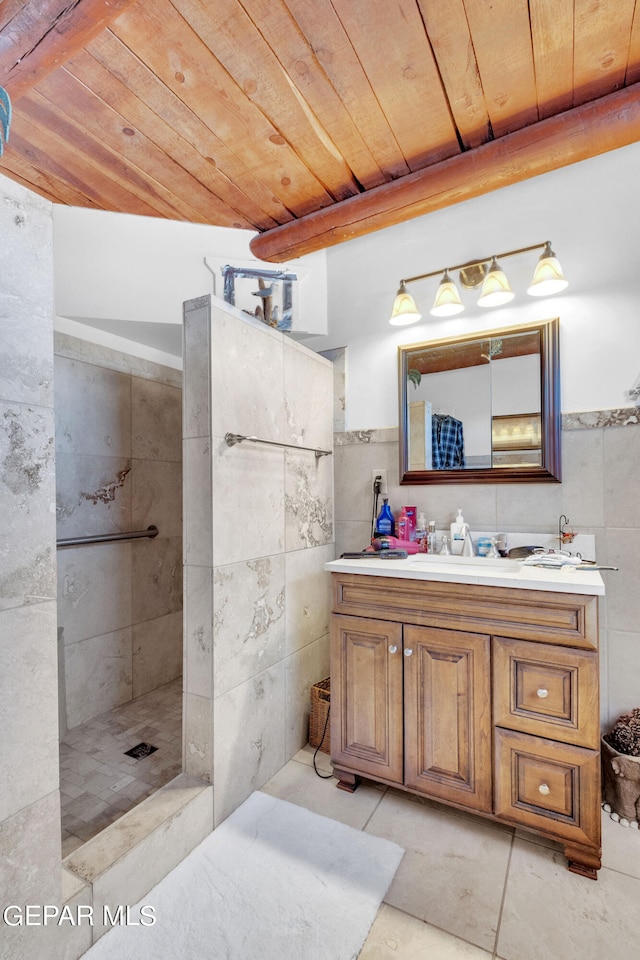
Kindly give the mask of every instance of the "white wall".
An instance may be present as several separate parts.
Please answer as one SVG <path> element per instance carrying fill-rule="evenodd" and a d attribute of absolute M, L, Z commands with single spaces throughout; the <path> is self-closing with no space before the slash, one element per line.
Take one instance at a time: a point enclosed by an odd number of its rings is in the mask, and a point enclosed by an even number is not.
<path fill-rule="evenodd" d="M 396 351 L 399 344 L 407 344 L 559 316 L 561 320 L 562 410 L 566 412 L 629 406 L 626 393 L 640 373 L 640 273 L 637 264 L 640 241 L 640 194 L 634 187 L 640 162 L 640 143 L 603 155 L 329 249 L 327 253 L 328 301 L 328 336 L 304 341 L 318 351 L 348 345 L 347 400 L 347 430 L 395 426 L 398 422 L 397 371 Z M 413 284 L 410 288 L 424 316 L 420 324 L 395 329 L 387 324 L 399 279 L 550 239 L 571 286 L 561 295 L 544 300 L 527 296 L 525 290 L 538 253 L 503 261 L 517 298 L 504 308 L 486 311 L 474 305 L 475 295 L 462 294 L 468 309 L 457 317 L 439 320 L 428 315 L 439 278 Z"/>
<path fill-rule="evenodd" d="M 254 234 L 250 231 L 170 221 L 144 217 L 53 205 L 56 314 L 62 318 L 98 320 L 108 327 L 109 321 L 181 324 L 183 301 L 214 292 L 213 275 L 205 264 L 205 257 L 226 257 L 230 262 L 250 260 L 260 264 L 250 252 L 249 244 Z M 313 334 L 326 332 L 326 252 L 321 252 L 290 262 L 305 273 L 300 286 L 300 329 Z M 59 325 L 61 331 L 78 336 L 83 331 Z M 150 359 L 160 363 L 167 359 L 153 354 Z M 121 343 L 107 342 L 106 346 L 121 348 Z M 95 340 L 92 330 L 86 336 Z"/>

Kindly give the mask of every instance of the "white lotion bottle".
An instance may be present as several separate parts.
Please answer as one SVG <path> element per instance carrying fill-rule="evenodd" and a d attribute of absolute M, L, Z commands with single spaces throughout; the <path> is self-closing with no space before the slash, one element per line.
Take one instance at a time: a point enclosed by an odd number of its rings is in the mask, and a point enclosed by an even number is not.
<path fill-rule="evenodd" d="M 466 530 L 466 525 L 463 517 L 461 508 L 458 508 L 457 514 L 455 519 L 450 526 L 450 547 L 453 555 L 461 555 L 463 547 Z"/>

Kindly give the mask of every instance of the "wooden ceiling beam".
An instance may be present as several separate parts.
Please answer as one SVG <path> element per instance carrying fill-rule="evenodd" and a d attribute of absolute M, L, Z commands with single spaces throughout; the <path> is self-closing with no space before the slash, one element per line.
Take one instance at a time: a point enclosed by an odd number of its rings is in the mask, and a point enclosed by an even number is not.
<path fill-rule="evenodd" d="M 618 148 L 640 140 L 640 82 L 599 99 L 546 119 L 462 154 L 340 202 L 329 207 L 266 231 L 253 238 L 250 245 L 253 254 L 261 260 L 280 262 L 298 257 L 452 205 L 553 170 Z"/>
<path fill-rule="evenodd" d="M 0 33 L 0 83 L 9 93 L 14 102 L 34 87 L 41 80 L 76 53 L 101 32 L 136 0 L 28 0 L 17 13 L 3 24 Z"/>

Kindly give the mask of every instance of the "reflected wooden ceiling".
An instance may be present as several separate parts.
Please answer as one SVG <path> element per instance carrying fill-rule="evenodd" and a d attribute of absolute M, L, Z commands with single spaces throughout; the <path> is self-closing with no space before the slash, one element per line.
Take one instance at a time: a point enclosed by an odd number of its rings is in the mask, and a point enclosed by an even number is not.
<path fill-rule="evenodd" d="M 407 354 L 407 369 L 417 371 L 423 375 L 484 365 L 491 362 L 534 354 L 540 354 L 541 344 L 539 331 L 501 337 L 497 335 L 487 338 L 465 338 L 459 341 L 453 341 L 440 345 L 426 344 L 423 350 L 418 347 Z"/>
<path fill-rule="evenodd" d="M 628 0 L 320 0 L 5 0 L 0 6 L 0 83 L 11 95 L 14 114 L 0 171 L 55 203 L 259 231 L 251 249 L 262 259 L 286 260 L 640 139 L 640 0 Z"/>

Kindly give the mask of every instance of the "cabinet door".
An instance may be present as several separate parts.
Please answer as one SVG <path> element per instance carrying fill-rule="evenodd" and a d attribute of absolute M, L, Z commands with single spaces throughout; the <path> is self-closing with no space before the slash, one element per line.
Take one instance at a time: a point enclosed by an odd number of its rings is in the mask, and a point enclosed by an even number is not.
<path fill-rule="evenodd" d="M 366 775 L 402 783 L 403 770 L 402 649 L 402 628 L 400 624 L 371 619 L 333 615 L 331 626 L 331 753 L 333 763 Z"/>
<path fill-rule="evenodd" d="M 405 749 L 405 782 L 407 786 L 422 793 L 484 811 L 492 811 L 491 769 L 490 640 L 488 636 L 424 627 L 404 626 Z"/>

